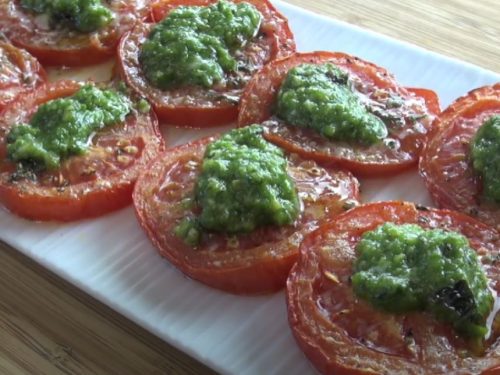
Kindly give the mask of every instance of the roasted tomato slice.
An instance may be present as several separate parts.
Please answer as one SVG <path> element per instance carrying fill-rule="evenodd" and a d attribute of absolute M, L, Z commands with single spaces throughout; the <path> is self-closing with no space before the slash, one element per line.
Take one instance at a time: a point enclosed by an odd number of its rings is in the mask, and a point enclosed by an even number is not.
<path fill-rule="evenodd" d="M 440 207 L 454 209 L 476 217 L 480 220 L 495 226 L 500 225 L 500 209 L 498 205 L 486 202 L 481 199 L 481 184 L 480 180 L 472 168 L 469 156 L 470 144 L 472 139 L 483 122 L 491 116 L 500 114 L 500 83 L 493 86 L 478 88 L 459 98 L 440 114 L 435 121 L 435 130 L 429 140 L 422 154 L 419 167 L 428 189 L 435 203 Z"/>
<path fill-rule="evenodd" d="M 466 236 L 481 258 L 492 290 L 498 294 L 500 290 L 500 272 L 497 265 L 500 246 L 500 235 L 496 230 L 460 213 L 445 210 L 429 209 L 409 203 L 397 202 L 382 202 L 359 206 L 328 223 L 306 237 L 300 247 L 299 260 L 293 268 L 287 281 L 287 300 L 290 326 L 299 345 L 319 371 L 326 374 L 476 374 L 500 364 L 500 328 L 496 318 L 492 326 L 492 332 L 485 344 L 486 350 L 484 356 L 476 356 L 469 353 L 467 344 L 448 326 L 426 313 L 411 313 L 396 315 L 377 310 L 368 302 L 359 299 L 354 295 L 350 279 L 356 254 L 355 247 L 362 234 L 386 222 L 392 222 L 397 224 L 414 223 L 426 228 L 441 228 L 456 231 Z"/>
<path fill-rule="evenodd" d="M 18 94 L 31 90 L 46 82 L 46 73 L 36 59 L 27 52 L 23 50 L 19 49 L 8 43 L 0 41 L 0 113 L 8 102 L 12 101 Z"/>
<path fill-rule="evenodd" d="M 147 98 L 153 105 L 158 116 L 161 121 L 171 124 L 194 127 L 214 126 L 236 121 L 238 114 L 238 102 L 245 86 L 253 72 L 239 72 L 228 76 L 227 83 L 217 85 L 208 90 L 202 87 L 194 86 L 183 87 L 164 91 L 150 85 L 143 73 L 139 61 L 139 55 L 141 47 L 152 29 L 153 24 L 138 24 L 133 30 L 122 39 L 119 48 L 119 67 L 124 80 L 141 95 Z M 253 5 L 263 14 L 263 21 L 259 32 L 256 38 L 246 46 L 236 58 L 237 60 L 250 61 L 256 70 L 273 59 L 289 55 L 295 51 L 295 43 L 287 21 L 272 5 L 268 0 L 235 0 L 236 3 L 244 1 Z M 218 2 L 215 0 L 166 0 L 153 5 L 153 19 L 159 21 L 174 9 L 180 6 L 205 6 Z"/>
<path fill-rule="evenodd" d="M 26 11 L 22 8 L 19 0 L 0 2 L 0 18 L 1 30 L 14 44 L 27 50 L 39 59 L 42 64 L 54 65 L 79 66 L 97 63 L 113 56 L 120 37 L 134 26 L 137 21 L 148 17 L 150 0 L 113 0 L 105 2 L 114 15 L 114 20 L 107 26 L 95 32 L 87 33 L 74 32 L 63 29 L 51 29 L 41 21 L 41 17 Z"/>
<path fill-rule="evenodd" d="M 334 169 L 318 167 L 314 162 L 302 160 L 295 156 L 289 157 L 289 173 L 296 184 L 303 208 L 300 216 L 294 225 L 279 227 L 270 226 L 261 228 L 249 234 L 231 235 L 208 233 L 203 234 L 199 247 L 194 248 L 187 245 L 172 232 L 183 218 L 194 213 L 195 207 L 186 207 L 185 200 L 193 197 L 193 190 L 207 144 L 216 138 L 204 138 L 204 139 L 168 150 L 149 165 L 146 171 L 139 179 L 133 194 L 134 203 L 140 223 L 161 254 L 187 275 L 213 287 L 239 294 L 251 294 L 275 291 L 284 287 L 287 274 L 296 260 L 298 246 L 304 235 L 317 227 L 320 220 L 342 212 L 356 202 L 358 195 L 358 182 L 350 173 Z"/>
<path fill-rule="evenodd" d="M 81 156 L 73 156 L 65 160 L 59 169 L 20 177 L 16 172 L 16 166 L 7 159 L 6 136 L 13 125 L 29 122 L 30 117 L 35 113 L 38 106 L 50 100 L 73 95 L 82 85 L 72 81 L 60 81 L 42 87 L 32 92 L 20 96 L 3 113 L 0 123 L 0 202 L 12 212 L 26 218 L 37 220 L 47 220 L 68 221 L 97 216 L 124 207 L 130 203 L 133 186 L 138 175 L 152 158 L 163 150 L 163 141 L 159 132 L 157 120 L 153 111 L 143 113 L 133 110 L 123 123 L 112 126 L 98 132 L 93 138 L 88 152 Z"/>
<path fill-rule="evenodd" d="M 354 173 L 363 176 L 378 176 L 396 173 L 416 164 L 427 133 L 434 117 L 439 111 L 439 102 L 436 94 L 432 90 L 402 88 L 385 69 L 355 57 L 342 53 L 314 52 L 293 55 L 287 58 L 270 63 L 252 78 L 242 97 L 238 122 L 239 127 L 254 123 L 263 123 L 267 130 L 266 138 L 289 151 L 297 153 L 305 158 L 312 159 L 322 164 L 335 164 L 348 169 Z M 328 62 L 334 64 L 348 72 L 352 80 L 355 91 L 371 110 L 375 114 L 389 118 L 384 121 L 388 126 L 389 136 L 385 141 L 368 147 L 342 142 L 332 142 L 312 130 L 288 125 L 276 117 L 273 112 L 278 91 L 289 70 L 296 66 L 306 63 L 315 64 L 323 64 Z M 396 108 L 390 107 L 387 100 L 396 95 L 403 99 L 403 105 Z M 401 122 L 394 125 L 394 121 Z"/>

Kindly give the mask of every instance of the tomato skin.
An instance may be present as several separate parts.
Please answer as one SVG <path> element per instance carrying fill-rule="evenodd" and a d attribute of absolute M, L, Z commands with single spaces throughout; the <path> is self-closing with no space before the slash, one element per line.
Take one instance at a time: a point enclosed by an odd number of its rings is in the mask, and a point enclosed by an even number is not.
<path fill-rule="evenodd" d="M 23 122 L 28 122 L 38 106 L 50 100 L 71 95 L 81 87 L 81 83 L 70 81 L 60 81 L 42 87 L 32 92 L 19 96 L 8 109 L 3 112 L 3 117 L 0 121 L 0 202 L 11 212 L 27 219 L 45 221 L 70 221 L 99 216 L 124 207 L 130 203 L 133 187 L 138 174 L 154 156 L 165 148 L 154 112 L 144 113 L 132 112 L 123 123 L 98 132 L 94 138 L 89 152 L 82 156 L 74 156 L 64 161 L 57 171 L 46 171 L 33 180 L 22 179 L 18 181 L 11 178 L 16 167 L 7 159 L 5 139 L 11 126 Z M 124 152 L 119 144 L 129 148 L 131 154 Z M 65 184 L 57 185 L 58 178 L 63 179 Z"/>
<path fill-rule="evenodd" d="M 34 15 L 24 12 L 18 1 L 5 1 L 0 4 L 0 23 L 2 23 L 2 30 L 13 44 L 26 50 L 36 57 L 43 65 L 66 66 L 83 66 L 98 63 L 110 58 L 115 54 L 115 50 L 121 36 L 133 27 L 138 20 L 142 20 L 149 16 L 149 6 L 150 0 L 124 0 L 110 5 L 110 9 L 116 15 L 116 21 L 100 30 L 87 34 L 73 33 L 73 36 L 68 36 L 68 30 L 49 30 L 39 25 Z"/>
<path fill-rule="evenodd" d="M 151 86 L 142 73 L 138 57 L 140 52 L 140 47 L 151 30 L 152 24 L 138 24 L 133 30 L 123 37 L 118 48 L 119 72 L 128 85 L 151 102 L 160 120 L 165 123 L 198 128 L 215 126 L 229 123 L 235 121 L 238 115 L 238 104 L 233 102 L 219 101 L 203 99 L 197 92 L 192 93 L 188 91 L 185 95 L 193 99 L 180 103 L 177 96 L 173 96 L 172 91 L 162 91 Z M 233 0 L 237 3 L 243 1 L 253 4 L 265 17 L 260 31 L 265 37 L 263 44 L 266 50 L 262 59 L 264 64 L 276 58 L 280 58 L 295 52 L 295 43 L 286 18 L 281 15 L 268 0 Z M 205 6 L 215 3 L 217 0 L 165 0 L 152 4 L 151 17 L 154 22 L 158 22 L 174 9 L 180 6 Z M 237 89 L 231 96 L 239 97 L 242 89 Z M 231 92 L 226 87 L 226 92 Z"/>
<path fill-rule="evenodd" d="M 26 51 L 19 49 L 8 43 L 0 41 L 0 112 L 18 95 L 36 88 L 45 83 L 47 79 L 46 73 L 37 60 Z"/>
<path fill-rule="evenodd" d="M 427 208 L 404 202 L 379 202 L 359 206 L 339 216 L 308 235 L 300 245 L 298 261 L 292 269 L 287 282 L 287 301 L 290 327 L 298 344 L 315 367 L 323 374 L 454 374 L 477 374 L 500 364 L 500 345 L 497 339 L 500 333 L 496 327 L 492 336 L 487 342 L 488 347 L 484 356 L 464 356 L 464 340 L 455 335 L 450 327 L 438 322 L 427 313 L 411 313 L 395 315 L 377 310 L 367 302 L 360 300 L 355 296 L 349 281 L 355 256 L 355 245 L 365 231 L 372 230 L 385 222 L 393 222 L 397 224 L 414 223 L 426 228 L 440 228 L 457 231 L 468 237 L 471 245 L 480 255 L 488 254 L 496 256 L 500 247 L 500 234 L 494 229 L 476 220 L 457 212 Z M 500 290 L 500 274 L 496 262 L 484 266 L 492 288 L 497 294 Z M 335 275 L 337 282 L 328 277 L 328 273 Z M 407 331 L 412 339 L 407 341 Z"/>
<path fill-rule="evenodd" d="M 497 227 L 500 225 L 500 210 L 497 205 L 489 204 L 481 200 L 481 181 L 472 169 L 469 158 L 470 143 L 476 132 L 485 120 L 491 116 L 500 114 L 500 83 L 476 89 L 457 99 L 435 119 L 433 132 L 429 135 L 429 139 L 420 159 L 419 169 L 433 200 L 439 207 L 453 209 L 469 214 L 484 222 Z"/>
<path fill-rule="evenodd" d="M 256 294 L 274 292 L 284 287 L 288 272 L 297 258 L 298 243 L 303 235 L 315 228 L 323 217 L 331 217 L 344 210 L 343 206 L 346 200 L 357 200 L 359 189 L 358 182 L 350 173 L 336 170 L 315 168 L 316 164 L 291 157 L 289 172 L 296 185 L 305 209 L 295 225 L 278 228 L 274 227 L 263 227 L 250 234 L 231 236 L 225 234 L 205 233 L 198 248 L 189 247 L 173 233 L 173 229 L 183 218 L 196 212 L 196 208 L 182 208 L 182 202 L 187 198 L 192 198 L 192 193 L 206 145 L 216 138 L 210 137 L 170 149 L 151 163 L 139 179 L 133 192 L 133 200 L 139 222 L 159 252 L 185 274 L 212 287 L 236 294 Z"/>
<path fill-rule="evenodd" d="M 353 145 L 346 146 L 339 142 L 331 142 L 309 130 L 285 125 L 273 115 L 274 102 L 283 81 L 291 68 L 304 63 L 321 64 L 329 62 L 345 69 L 361 81 L 369 83 L 375 89 L 388 90 L 397 94 L 409 101 L 421 101 L 427 108 L 426 114 L 429 118 L 425 121 L 424 128 L 428 131 L 433 117 L 440 109 L 437 95 L 431 90 L 401 87 L 386 70 L 374 64 L 340 52 L 317 51 L 309 53 L 298 53 L 283 59 L 272 62 L 255 75 L 247 86 L 240 102 L 239 127 L 254 123 L 261 123 L 270 119 L 277 123 L 269 127 L 266 138 L 270 141 L 291 152 L 297 153 L 303 157 L 314 160 L 323 165 L 335 165 L 349 170 L 356 175 L 368 177 L 375 177 L 394 174 L 407 169 L 416 164 L 426 135 L 414 130 L 408 135 L 397 135 L 393 136 L 402 144 L 398 149 L 391 151 L 386 147 L 369 148 Z M 403 129 L 408 131 L 411 127 L 408 122 Z"/>

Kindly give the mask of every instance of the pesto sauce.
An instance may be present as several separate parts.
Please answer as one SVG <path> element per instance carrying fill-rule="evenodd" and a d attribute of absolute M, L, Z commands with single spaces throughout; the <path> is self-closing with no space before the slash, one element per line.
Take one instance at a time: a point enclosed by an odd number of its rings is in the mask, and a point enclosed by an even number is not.
<path fill-rule="evenodd" d="M 277 115 L 291 125 L 313 129 L 326 138 L 333 140 L 352 142 L 357 142 L 368 145 L 375 143 L 387 137 L 388 133 L 386 126 L 381 119 L 369 112 L 349 86 L 348 75 L 337 67 L 330 63 L 320 65 L 314 64 L 302 64 L 291 69 L 288 73 L 279 91 L 277 101 Z"/>
<path fill-rule="evenodd" d="M 488 287 L 486 275 L 479 262 L 476 252 L 471 248 L 467 239 L 459 233 L 437 229 L 427 230 L 413 224 L 398 225 L 391 223 L 386 223 L 371 231 L 364 233 L 356 248 L 358 257 L 354 265 L 354 272 L 352 282 L 355 294 L 371 303 L 376 307 L 389 312 L 398 313 L 427 310 L 438 319 L 452 324 L 456 331 L 464 337 L 477 338 L 484 337 L 487 332 L 486 319 L 492 308 L 494 299 Z"/>
<path fill-rule="evenodd" d="M 475 172 L 481 176 L 483 189 L 482 194 L 486 200 L 496 203 L 500 203 L 500 115 L 495 115 L 486 120 L 478 130 L 471 143 L 471 153 L 472 165 Z"/>
<path fill-rule="evenodd" d="M 186 218 L 174 230 L 175 234 L 183 239 L 187 244 L 194 246 L 198 243 L 202 231 L 213 231 L 233 234 L 250 232 L 261 226 L 268 225 L 288 225 L 293 223 L 299 214 L 299 201 L 294 182 L 287 173 L 287 162 L 282 150 L 266 141 L 262 136 L 262 128 L 256 125 L 233 130 L 207 146 L 200 173 L 195 186 L 195 202 L 202 211 L 196 219 Z"/>
<path fill-rule="evenodd" d="M 109 9 L 102 5 L 101 0 L 21 0 L 21 6 L 25 9 L 40 14 L 47 14 L 49 18 L 49 25 L 53 28 L 58 28 L 60 27 L 85 33 L 89 33 L 97 30 L 109 24 L 113 20 L 113 15 Z"/>
<path fill-rule="evenodd" d="M 198 6 L 180 7 L 174 10 L 161 22 L 155 26 L 142 46 L 140 54 L 140 61 L 143 72 L 148 80 L 153 86 L 164 89 L 185 85 L 197 85 L 209 88 L 218 82 L 223 81 L 225 73 L 237 70 L 237 63 L 232 53 L 242 47 L 251 39 L 256 36 L 261 24 L 262 16 L 253 5 L 243 2 L 237 4 L 223 0 L 209 6 Z"/>
<path fill-rule="evenodd" d="M 7 155 L 10 160 L 29 166 L 36 170 L 54 169 L 60 166 L 60 161 L 71 156 L 83 154 L 88 148 L 89 139 L 93 133 L 107 126 L 124 121 L 131 108 L 131 104 L 128 98 L 114 90 L 103 90 L 91 85 L 86 85 L 80 89 L 73 96 L 52 100 L 40 106 L 32 118 L 29 124 L 20 124 L 13 127 L 7 136 Z"/>

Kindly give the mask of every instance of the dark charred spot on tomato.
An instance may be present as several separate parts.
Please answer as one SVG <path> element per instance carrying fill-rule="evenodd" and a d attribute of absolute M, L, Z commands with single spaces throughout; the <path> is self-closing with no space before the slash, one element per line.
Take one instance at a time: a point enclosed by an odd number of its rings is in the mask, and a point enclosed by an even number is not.
<path fill-rule="evenodd" d="M 418 216 L 417 219 L 417 221 L 419 224 L 426 225 L 430 223 L 430 219 L 424 216 Z"/>
<path fill-rule="evenodd" d="M 471 216 L 476 217 L 479 215 L 479 209 L 476 207 L 470 207 L 470 208 L 466 210 L 467 214 Z"/>
<path fill-rule="evenodd" d="M 404 335 L 406 339 L 408 337 L 413 338 L 413 332 L 412 328 L 407 328 L 406 330 L 405 328 Z"/>
<path fill-rule="evenodd" d="M 238 61 L 237 68 L 238 71 L 241 71 L 247 73 L 252 73 L 255 71 L 255 67 L 247 60 L 248 61 Z"/>
<path fill-rule="evenodd" d="M 354 200 L 346 200 L 343 204 L 342 206 L 343 210 L 347 211 L 357 206 L 358 204 L 358 202 Z"/>
<path fill-rule="evenodd" d="M 415 208 L 419 211 L 423 211 L 426 212 L 430 210 L 428 207 L 420 204 L 415 204 Z"/>
<path fill-rule="evenodd" d="M 83 177 L 87 177 L 95 174 L 97 169 L 90 167 L 87 168 L 83 169 L 80 175 Z"/>
<path fill-rule="evenodd" d="M 413 330 L 412 328 L 408 328 L 404 329 L 403 335 L 405 343 L 408 346 L 414 346 L 415 344 L 415 340 Z"/>
<path fill-rule="evenodd" d="M 384 141 L 384 143 L 389 149 L 394 150 L 398 149 L 399 145 L 399 143 L 397 140 L 390 138 L 386 138 Z"/>
<path fill-rule="evenodd" d="M 31 164 L 27 163 L 17 163 L 15 171 L 9 175 L 8 179 L 9 183 L 13 183 L 24 180 L 35 182 L 38 180 L 37 174 L 39 172 L 35 163 Z"/>

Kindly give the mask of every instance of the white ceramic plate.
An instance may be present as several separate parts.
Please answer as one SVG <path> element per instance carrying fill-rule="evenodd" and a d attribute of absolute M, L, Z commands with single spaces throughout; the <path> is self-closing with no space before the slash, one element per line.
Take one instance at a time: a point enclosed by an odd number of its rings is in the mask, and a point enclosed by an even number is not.
<path fill-rule="evenodd" d="M 284 292 L 258 297 L 238 297 L 213 290 L 185 277 L 159 256 L 139 227 L 131 207 L 98 219 L 64 225 L 31 223 L 0 210 L 0 238 L 62 277 L 144 327 L 158 336 L 218 371 L 229 374 L 316 374 L 314 370 L 295 344 L 287 324 Z M 323 50 L 345 51 L 381 65 L 392 71 L 403 85 L 430 88 L 439 94 L 443 106 L 447 106 L 453 99 L 476 87 L 500 81 L 499 75 L 460 61 L 450 59 L 407 44 L 276 1 L 278 8 L 288 17 L 300 51 Z M 390 179 L 362 181 L 364 201 L 399 199 L 431 204 L 418 174 L 414 171 Z M 202 135 L 202 131 L 182 131 L 171 129 L 165 131 L 170 145 L 181 143 Z M 106 67 L 71 72 L 70 76 L 102 78 L 106 75 Z"/>

